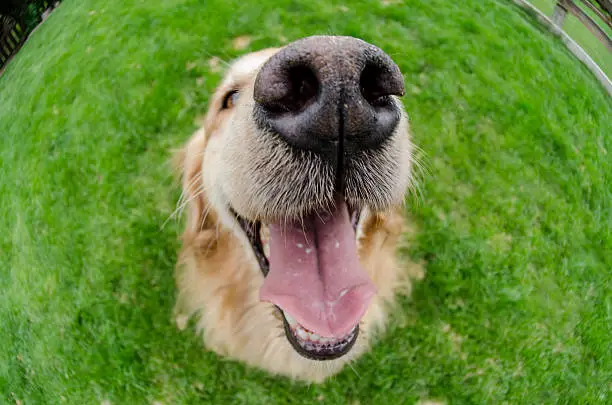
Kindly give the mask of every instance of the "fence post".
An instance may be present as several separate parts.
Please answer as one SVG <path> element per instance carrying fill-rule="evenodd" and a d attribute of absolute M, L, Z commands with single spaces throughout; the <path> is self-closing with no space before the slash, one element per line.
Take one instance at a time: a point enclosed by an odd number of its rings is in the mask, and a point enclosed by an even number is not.
<path fill-rule="evenodd" d="M 561 3 L 561 1 L 557 1 L 554 8 L 552 18 L 551 18 L 553 22 L 557 27 L 562 28 L 563 25 L 567 14 L 567 10 Z"/>

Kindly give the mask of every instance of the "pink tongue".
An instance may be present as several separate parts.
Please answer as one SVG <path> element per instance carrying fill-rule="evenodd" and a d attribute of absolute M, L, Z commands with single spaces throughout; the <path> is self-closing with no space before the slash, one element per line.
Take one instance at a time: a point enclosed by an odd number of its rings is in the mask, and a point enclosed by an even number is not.
<path fill-rule="evenodd" d="M 275 304 L 297 320 L 302 326 L 324 337 L 343 337 L 355 327 L 367 309 L 370 299 L 375 293 L 375 288 L 365 271 L 361 268 L 357 254 L 355 234 L 350 221 L 346 205 L 342 202 L 338 204 L 333 212 L 304 218 L 303 223 L 270 224 L 270 255 L 269 272 L 260 291 L 260 299 Z"/>

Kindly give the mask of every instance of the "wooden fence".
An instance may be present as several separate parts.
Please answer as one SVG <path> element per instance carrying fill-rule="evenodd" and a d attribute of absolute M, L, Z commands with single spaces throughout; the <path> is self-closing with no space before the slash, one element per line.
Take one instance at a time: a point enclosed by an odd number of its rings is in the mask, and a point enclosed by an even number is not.
<path fill-rule="evenodd" d="M 32 31 L 27 28 L 24 23 L 18 22 L 14 17 L 0 14 L 0 72 L 23 45 Z M 53 1 L 43 1 L 38 3 L 43 7 L 36 12 L 36 22 L 38 23 L 44 20 L 53 9 L 59 5 L 59 0 Z"/>
<path fill-rule="evenodd" d="M 12 18 L 7 16 L 0 16 L 0 69 L 1 69 L 21 47 L 27 38 L 25 29 Z"/>
<path fill-rule="evenodd" d="M 612 0 L 557 0 L 553 13 L 552 20 L 554 24 L 561 28 L 568 12 L 575 16 L 592 34 L 602 42 L 611 53 L 612 51 L 612 39 L 601 26 L 588 15 L 579 4 L 581 4 L 592 12 L 599 19 L 612 30 Z"/>

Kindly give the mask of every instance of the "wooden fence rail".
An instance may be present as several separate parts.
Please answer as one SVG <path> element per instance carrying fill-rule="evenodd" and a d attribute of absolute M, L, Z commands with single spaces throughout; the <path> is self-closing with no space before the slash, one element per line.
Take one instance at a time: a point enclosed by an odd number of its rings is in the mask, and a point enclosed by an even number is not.
<path fill-rule="evenodd" d="M 568 12 L 575 16 L 611 53 L 612 51 L 612 38 L 576 3 L 582 3 L 588 8 L 606 25 L 612 29 L 612 1 L 608 0 L 558 0 L 553 11 L 552 20 L 554 24 L 561 28 Z"/>

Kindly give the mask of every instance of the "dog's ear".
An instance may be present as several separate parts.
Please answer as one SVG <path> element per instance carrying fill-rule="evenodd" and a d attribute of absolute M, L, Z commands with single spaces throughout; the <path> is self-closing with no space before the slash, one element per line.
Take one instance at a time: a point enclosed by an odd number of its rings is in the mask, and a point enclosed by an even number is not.
<path fill-rule="evenodd" d="M 215 213 L 211 212 L 205 191 L 203 187 L 202 175 L 204 153 L 207 139 L 204 129 L 200 129 L 194 134 L 183 148 L 175 153 L 174 160 L 175 170 L 181 174 L 182 190 L 182 198 L 180 203 L 186 205 L 187 219 L 184 238 L 195 237 L 203 231 L 214 227 L 215 219 L 214 217 Z"/>

